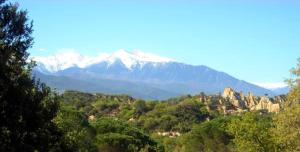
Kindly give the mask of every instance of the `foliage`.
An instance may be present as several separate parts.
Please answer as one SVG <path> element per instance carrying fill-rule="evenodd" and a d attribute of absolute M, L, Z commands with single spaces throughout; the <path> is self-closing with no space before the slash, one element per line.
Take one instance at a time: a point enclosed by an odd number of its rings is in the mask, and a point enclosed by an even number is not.
<path fill-rule="evenodd" d="M 183 137 L 181 145 L 182 145 L 181 150 L 182 151 L 190 152 L 199 151 L 204 151 L 202 152 L 211 151 L 222 151 L 227 152 L 225 151 L 230 151 L 230 146 L 229 146 L 231 138 L 229 134 L 226 132 L 226 128 L 229 120 L 228 118 L 220 118 L 210 121 L 206 122 L 199 125 L 195 125 L 195 126 L 187 135 Z"/>
<path fill-rule="evenodd" d="M 108 118 L 100 118 L 92 123 L 92 126 L 96 129 L 97 137 L 96 135 L 96 140 L 98 147 L 100 151 L 144 151 L 142 150 L 151 151 L 162 151 L 163 149 L 152 139 L 147 135 L 140 130 L 123 122 Z"/>
<path fill-rule="evenodd" d="M 272 120 L 270 115 L 266 114 L 262 114 L 258 112 L 248 112 L 241 116 L 238 116 L 232 119 L 228 126 L 228 132 L 234 137 L 233 142 L 235 145 L 237 151 L 245 152 L 246 151 L 250 152 L 269 151 L 274 151 L 274 145 L 271 136 L 270 131 L 269 131 L 272 126 Z"/>
<path fill-rule="evenodd" d="M 92 127 L 91 144 L 103 151 L 139 151 L 148 150 L 159 151 L 163 150 L 168 151 L 273 151 L 277 150 L 284 151 L 292 151 L 284 145 L 284 138 L 277 136 L 285 130 L 278 130 L 277 120 L 282 114 L 289 115 L 289 118 L 296 121 L 298 111 L 291 111 L 293 115 L 283 111 L 277 115 L 259 112 L 244 112 L 225 116 L 216 111 L 216 105 L 222 97 L 217 95 L 211 97 L 203 95 L 203 98 L 210 99 L 206 103 L 200 102 L 198 95 L 194 96 L 184 96 L 163 101 L 157 101 L 153 102 L 149 101 L 137 100 L 126 96 L 95 94 L 89 94 L 73 92 L 67 92 L 67 96 L 63 93 L 61 101 L 63 105 L 68 107 L 81 116 L 79 118 L 83 121 L 75 121 L 75 124 L 82 124 L 82 122 L 87 122 L 87 117 L 91 116 L 95 116 L 96 120 L 90 120 L 83 130 L 87 130 L 86 126 Z M 164 136 L 158 134 L 159 132 L 167 134 L 170 133 L 179 133 L 181 136 L 173 137 L 168 135 Z M 71 102 L 80 100 L 87 101 L 79 106 L 77 102 Z M 72 134 L 76 140 L 83 140 L 79 138 L 75 138 L 77 135 Z M 84 132 L 85 136 L 87 136 L 87 132 Z M 151 145 L 151 141 L 156 144 Z M 163 145 L 163 149 L 158 145 Z M 147 135 L 151 133 L 151 137 Z M 209 105 L 209 110 L 206 109 Z M 297 127 L 297 124 L 292 125 Z M 77 119 L 71 117 L 70 119 Z M 68 121 L 68 119 L 61 119 Z"/>
<path fill-rule="evenodd" d="M 148 108 L 145 101 L 139 100 L 135 102 L 134 105 L 135 112 L 137 115 L 141 115 L 147 112 L 148 110 Z"/>
<path fill-rule="evenodd" d="M 70 107 L 64 106 L 62 106 L 57 116 L 54 120 L 57 125 L 60 129 L 60 130 L 64 132 L 63 140 L 64 144 L 69 151 L 96 151 L 96 147 L 93 142 L 94 138 L 95 131 L 94 130 L 90 125 L 88 121 L 87 116 L 83 113 L 76 110 Z"/>
<path fill-rule="evenodd" d="M 277 144 L 280 151 L 300 151 L 300 115 L 299 117 L 300 111 L 300 105 L 296 106 L 285 109 L 279 113 L 279 114 L 274 117 L 275 127 L 273 130 L 274 140 Z"/>
<path fill-rule="evenodd" d="M 188 98 L 178 103 L 169 101 L 167 102 L 157 104 L 153 109 L 144 115 L 140 117 L 139 121 L 139 125 L 145 127 L 146 130 L 150 130 L 152 131 L 156 130 L 171 131 L 188 132 L 192 128 L 191 124 L 203 122 L 209 115 L 205 108 L 204 109 L 204 105 L 197 101 L 196 99 L 192 98 Z"/>
<path fill-rule="evenodd" d="M 300 59 L 299 57 L 297 67 L 292 69 L 291 72 L 292 73 L 294 77 L 293 78 L 288 80 L 288 83 L 291 89 L 291 90 L 288 95 L 288 99 L 283 109 L 279 114 L 274 117 L 275 128 L 273 129 L 274 139 L 278 146 L 281 151 L 300 151 L 300 97 Z"/>
<path fill-rule="evenodd" d="M 61 133 L 52 121 L 55 116 L 58 109 L 57 96 L 51 92 L 49 88 L 33 79 L 31 75 L 31 70 L 34 65 L 34 62 L 28 63 L 27 60 L 28 56 L 27 49 L 31 47 L 33 40 L 31 36 L 32 30 L 32 23 L 28 23 L 27 11 L 19 10 L 17 5 L 9 3 L 2 0 L 0 2 L 0 114 L 0 151 L 41 151 L 60 150 L 61 144 Z"/>
<path fill-rule="evenodd" d="M 291 71 L 290 71 L 293 76 L 291 79 L 286 80 L 289 86 L 291 91 L 289 92 L 288 96 L 288 100 L 286 104 L 287 109 L 288 107 L 296 105 L 296 106 L 300 104 L 300 57 L 298 60 L 297 67 L 291 69 Z"/>

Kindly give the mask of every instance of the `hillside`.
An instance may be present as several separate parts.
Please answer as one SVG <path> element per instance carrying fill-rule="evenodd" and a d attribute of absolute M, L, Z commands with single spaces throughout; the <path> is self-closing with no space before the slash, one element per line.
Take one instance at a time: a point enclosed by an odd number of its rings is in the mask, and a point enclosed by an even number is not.
<path fill-rule="evenodd" d="M 282 104 L 286 101 L 285 96 L 278 96 L 273 98 L 254 96 L 250 93 L 249 95 L 244 97 L 242 94 L 235 92 L 231 88 L 226 88 L 221 96 L 219 95 L 210 96 L 203 94 L 192 96 L 183 96 L 159 102 L 160 101 L 149 102 L 151 101 L 138 100 L 126 95 L 107 95 L 98 93 L 92 94 L 75 91 L 67 91 L 61 95 L 61 102 L 64 107 L 68 107 L 82 113 L 87 121 L 92 124 L 97 120 L 105 118 L 116 120 L 127 123 L 143 130 L 159 143 L 167 151 L 173 151 L 181 144 L 169 145 L 171 141 L 176 142 L 183 140 L 193 132 L 194 132 L 194 125 L 204 125 L 210 122 L 217 122 L 221 120 L 226 122 L 222 122 L 222 126 L 229 122 L 227 119 L 231 119 L 239 115 L 242 115 L 248 111 L 259 112 L 264 115 L 269 116 L 268 112 L 274 113 L 278 113 Z M 226 137 L 222 142 L 230 139 L 228 133 L 222 132 Z M 223 145 L 223 147 L 227 149 L 229 145 Z M 222 145 L 217 145 L 219 149 Z"/>
<path fill-rule="evenodd" d="M 286 101 L 286 97 L 284 96 L 266 97 L 268 96 L 255 96 L 251 93 L 245 96 L 241 93 L 236 92 L 230 88 L 225 88 L 222 95 L 206 95 L 203 93 L 192 96 L 188 95 L 169 99 L 161 101 L 147 101 L 133 98 L 127 95 L 109 95 L 100 93 L 96 93 L 92 94 L 75 91 L 67 91 L 61 95 L 62 102 L 67 105 L 73 106 L 77 108 L 77 110 L 83 110 L 88 116 L 94 115 L 95 117 L 108 116 L 113 116 L 121 118 L 128 121 L 132 118 L 138 118 L 143 115 L 147 115 L 148 113 L 152 113 L 156 106 L 169 105 L 171 107 L 180 105 L 186 102 L 192 104 L 196 107 L 198 106 L 202 107 L 204 111 L 208 114 L 206 118 L 213 117 L 213 115 L 209 115 L 210 112 L 220 115 L 227 115 L 249 111 L 262 111 L 274 113 L 278 113 L 282 104 Z M 134 116 L 134 110 L 141 108 L 140 114 Z M 140 106 L 146 106 L 144 107 L 136 107 L 136 103 Z M 129 110 L 127 114 L 122 110 Z M 133 111 L 129 112 L 131 108 Z M 133 115 L 128 115 L 130 113 Z M 201 108 L 197 109 L 200 110 Z"/>

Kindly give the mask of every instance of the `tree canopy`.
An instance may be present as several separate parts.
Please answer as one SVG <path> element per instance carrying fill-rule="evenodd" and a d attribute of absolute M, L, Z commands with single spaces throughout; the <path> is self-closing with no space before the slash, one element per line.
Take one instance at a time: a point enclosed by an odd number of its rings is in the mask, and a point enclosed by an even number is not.
<path fill-rule="evenodd" d="M 55 94 L 51 93 L 50 89 L 43 84 L 37 82 L 32 78 L 31 71 L 34 64 L 32 63 L 28 63 L 28 54 L 27 49 L 30 48 L 33 43 L 33 39 L 31 35 L 32 31 L 32 22 L 28 21 L 27 12 L 19 9 L 17 4 L 8 3 L 2 0 L 0 2 L 0 114 L 0 151 L 48 151 L 51 149 L 59 149 L 60 145 L 61 134 L 52 120 L 56 115 L 58 108 L 58 104 Z"/>

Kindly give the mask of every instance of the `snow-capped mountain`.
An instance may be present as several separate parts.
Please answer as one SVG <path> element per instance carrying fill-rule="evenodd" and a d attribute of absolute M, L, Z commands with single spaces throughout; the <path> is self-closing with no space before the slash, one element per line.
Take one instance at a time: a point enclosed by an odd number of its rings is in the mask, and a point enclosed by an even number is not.
<path fill-rule="evenodd" d="M 142 66 L 148 63 L 156 64 L 161 63 L 166 63 L 174 61 L 174 60 L 147 53 L 144 53 L 140 51 L 136 51 L 131 53 L 125 51 L 125 50 L 122 49 L 110 55 L 108 54 L 101 54 L 94 57 L 84 56 L 80 54 L 73 51 L 68 51 L 56 54 L 51 56 L 41 57 L 33 57 L 32 59 L 38 62 L 38 68 L 41 68 L 41 71 L 46 72 L 54 73 L 63 70 L 73 67 L 85 68 L 94 64 L 104 63 L 102 62 L 108 63 L 108 67 L 118 61 L 120 61 L 127 67 L 125 68 L 131 69 L 135 66 L 137 65 Z"/>
<path fill-rule="evenodd" d="M 276 94 L 280 95 L 281 94 L 287 94 L 289 91 L 289 87 L 286 85 L 288 84 L 286 84 L 282 82 L 283 83 L 253 83 L 259 86 L 267 89 L 270 90 Z"/>
<path fill-rule="evenodd" d="M 253 83 L 255 84 L 262 87 L 267 89 L 272 90 L 283 88 L 287 87 L 287 84 L 286 84 L 282 82 L 278 83 Z"/>
<path fill-rule="evenodd" d="M 226 87 L 230 87 L 236 90 L 246 92 L 251 92 L 257 95 L 262 95 L 266 94 L 273 95 L 272 91 L 233 77 L 223 72 L 220 72 L 203 65 L 197 66 L 190 65 L 178 62 L 174 60 L 147 53 L 139 52 L 134 52 L 130 53 L 123 50 L 120 50 L 110 55 L 108 54 L 103 54 L 93 57 L 88 57 L 72 52 L 68 52 L 47 57 L 34 57 L 38 64 L 35 70 L 36 76 L 49 85 L 60 90 L 73 89 L 82 91 L 93 92 L 115 93 L 120 94 L 128 94 L 132 96 L 147 99 L 164 99 L 185 94 L 195 94 L 200 92 L 204 92 L 210 94 L 215 94 L 221 92 Z"/>

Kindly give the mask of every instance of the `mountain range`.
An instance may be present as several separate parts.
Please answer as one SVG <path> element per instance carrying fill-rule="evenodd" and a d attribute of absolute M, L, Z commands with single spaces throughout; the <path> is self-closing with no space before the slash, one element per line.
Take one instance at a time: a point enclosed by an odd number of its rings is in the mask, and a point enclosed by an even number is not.
<path fill-rule="evenodd" d="M 87 92 L 100 92 L 110 94 L 127 94 L 137 98 L 159 100 L 187 94 L 196 94 L 202 92 L 209 94 L 217 94 L 223 91 L 224 87 L 230 87 L 238 91 L 247 92 L 251 92 L 257 95 L 276 95 L 282 93 L 282 91 L 273 91 L 259 86 L 233 77 L 228 74 L 213 69 L 203 65 L 196 66 L 175 61 L 175 60 L 137 51 L 138 52 L 127 52 L 124 50 L 120 50 L 112 54 L 102 54 L 98 56 L 91 57 L 87 57 L 74 52 L 66 52 L 51 56 L 43 57 L 33 57 L 37 64 L 33 71 L 34 76 L 51 87 L 55 88 L 59 91 L 70 90 L 75 90 Z"/>

